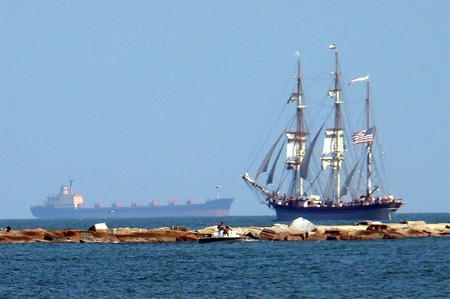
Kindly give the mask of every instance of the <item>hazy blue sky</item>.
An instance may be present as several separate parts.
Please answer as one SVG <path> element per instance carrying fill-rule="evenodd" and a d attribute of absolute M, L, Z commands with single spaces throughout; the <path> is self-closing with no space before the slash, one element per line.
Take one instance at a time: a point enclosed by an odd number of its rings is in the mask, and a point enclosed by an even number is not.
<path fill-rule="evenodd" d="M 158 199 L 163 203 L 171 199 L 203 201 L 207 197 L 216 197 L 216 184 L 223 184 L 221 195 L 237 198 L 231 210 L 233 215 L 272 214 L 271 210 L 259 203 L 240 177 L 248 164 L 270 111 L 279 100 L 285 102 L 290 91 L 285 90 L 295 68 L 295 51 L 301 52 L 304 77 L 331 72 L 333 55 L 327 48 L 333 42 L 339 47 L 343 75 L 347 80 L 370 73 L 380 135 L 394 180 L 389 184 L 393 193 L 408 201 L 402 212 L 449 212 L 449 1 L 372 1 L 39 1 L 2 1 L 0 5 L 0 82 L 1 98 L 0 121 L 0 218 L 32 218 L 29 206 L 40 204 L 49 193 L 57 193 L 69 174 L 75 180 L 74 189 L 85 196 L 85 205 L 92 206 L 98 201 L 108 203 L 119 199 L 124 205 L 136 200 Z"/>

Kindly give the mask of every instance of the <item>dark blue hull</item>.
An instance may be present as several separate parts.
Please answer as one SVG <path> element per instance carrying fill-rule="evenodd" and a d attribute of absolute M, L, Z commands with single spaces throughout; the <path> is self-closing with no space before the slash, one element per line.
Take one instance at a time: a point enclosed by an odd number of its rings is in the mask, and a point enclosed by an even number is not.
<path fill-rule="evenodd" d="M 229 216 L 229 210 L 235 198 L 223 198 L 216 199 L 200 204 L 172 205 L 158 205 L 123 207 L 112 207 L 80 208 L 76 209 L 74 208 L 60 207 L 34 206 L 30 208 L 33 215 L 39 219 L 85 219 L 98 218 L 102 219 L 121 218 L 144 218 L 167 217 L 196 217 Z"/>
<path fill-rule="evenodd" d="M 299 217 L 312 221 L 333 220 L 391 220 L 392 214 L 398 210 L 402 205 L 404 203 L 385 203 L 383 204 L 361 205 L 354 206 L 332 207 L 298 207 L 286 205 L 273 205 L 277 216 L 277 220 L 282 221 L 292 221 Z"/>

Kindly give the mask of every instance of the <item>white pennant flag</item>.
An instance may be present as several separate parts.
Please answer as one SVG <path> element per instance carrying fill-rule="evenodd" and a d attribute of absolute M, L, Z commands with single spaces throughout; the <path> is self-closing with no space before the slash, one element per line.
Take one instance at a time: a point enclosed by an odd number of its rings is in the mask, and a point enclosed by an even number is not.
<path fill-rule="evenodd" d="M 352 80 L 347 84 L 349 85 L 355 82 L 364 81 L 369 81 L 369 75 L 366 76 L 362 77 L 360 77 Z"/>

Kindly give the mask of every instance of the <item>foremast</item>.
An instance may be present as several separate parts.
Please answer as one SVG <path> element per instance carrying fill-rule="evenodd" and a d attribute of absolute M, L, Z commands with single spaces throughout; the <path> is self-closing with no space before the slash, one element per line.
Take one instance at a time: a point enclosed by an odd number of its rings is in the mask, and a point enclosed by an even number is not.
<path fill-rule="evenodd" d="M 287 140 L 286 155 L 286 169 L 294 171 L 293 184 L 291 189 L 291 193 L 295 193 L 299 197 L 303 195 L 303 180 L 300 174 L 300 170 L 305 154 L 306 143 L 308 134 L 305 130 L 303 125 L 304 121 L 304 116 L 303 109 L 307 107 L 303 103 L 303 91 L 301 73 L 300 53 L 296 51 L 297 61 L 296 90 L 291 96 L 288 102 L 296 102 L 296 122 L 295 131 L 286 131 L 285 134 Z"/>
<path fill-rule="evenodd" d="M 293 172 L 293 179 L 289 191 L 282 196 L 294 196 L 299 200 L 303 194 L 303 178 L 307 176 L 301 174 L 301 167 L 306 151 L 306 144 L 308 133 L 304 128 L 304 122 L 303 109 L 307 107 L 303 103 L 303 93 L 301 71 L 300 54 L 296 51 L 297 61 L 296 90 L 291 95 L 287 103 L 296 102 L 296 107 L 295 124 L 293 129 L 284 131 L 284 134 L 287 141 L 285 166 L 287 170 Z M 258 176 L 262 173 L 267 171 L 269 162 L 276 147 L 282 136 L 281 135 L 272 147 L 256 173 L 255 179 L 250 178 L 247 172 L 242 175 L 242 177 L 246 182 L 261 192 L 266 198 L 268 205 L 274 198 L 278 198 L 278 190 L 271 192 L 257 182 Z M 269 173 L 266 183 L 268 185 L 273 183 L 273 177 L 276 165 L 276 162 L 281 154 L 282 146 Z"/>

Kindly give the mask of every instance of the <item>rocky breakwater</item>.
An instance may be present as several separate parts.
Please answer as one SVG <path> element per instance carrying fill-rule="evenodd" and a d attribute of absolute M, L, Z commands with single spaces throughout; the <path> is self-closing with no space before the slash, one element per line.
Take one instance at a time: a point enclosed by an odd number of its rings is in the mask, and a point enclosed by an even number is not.
<path fill-rule="evenodd" d="M 270 227 L 237 227 L 232 229 L 238 234 L 255 240 L 268 241 L 314 241 L 337 240 L 366 240 L 395 239 L 421 237 L 441 237 L 450 236 L 450 223 L 428 224 L 422 221 L 409 221 L 397 223 L 363 222 L 351 225 L 323 226 L 315 225 L 304 219 L 300 218 L 288 225 L 276 224 Z M 0 231 L 0 243 L 29 243 L 36 242 L 59 243 L 67 242 L 72 243 L 144 243 L 167 242 L 191 242 L 210 234 L 215 231 L 216 225 L 197 230 L 192 230 L 186 227 L 165 227 L 152 229 L 134 228 L 108 228 L 103 223 L 85 230 L 73 229 L 51 230 L 39 229 L 30 229 L 16 230 L 12 228 Z"/>
<path fill-rule="evenodd" d="M 419 237 L 439 237 L 450 236 L 450 223 L 428 224 L 422 221 L 408 221 L 400 223 L 386 223 L 367 221 L 350 225 L 322 226 L 318 225 L 311 229 L 298 228 L 292 225 L 288 226 L 280 225 L 275 225 L 271 228 L 266 228 L 261 231 L 259 235 L 260 240 L 297 241 L 352 240 L 369 240 L 392 239 L 410 238 Z"/>
<path fill-rule="evenodd" d="M 10 230 L 4 230 L 0 231 L 0 243 L 29 243 L 36 242 L 59 243 L 144 243 L 167 242 L 194 241 L 203 236 L 197 232 L 183 227 L 165 227 L 152 229 L 134 228 L 115 228 L 111 229 L 104 226 L 97 227 L 95 225 L 87 230 L 70 229 L 54 230 L 47 230 L 40 228 L 36 229 Z"/>

